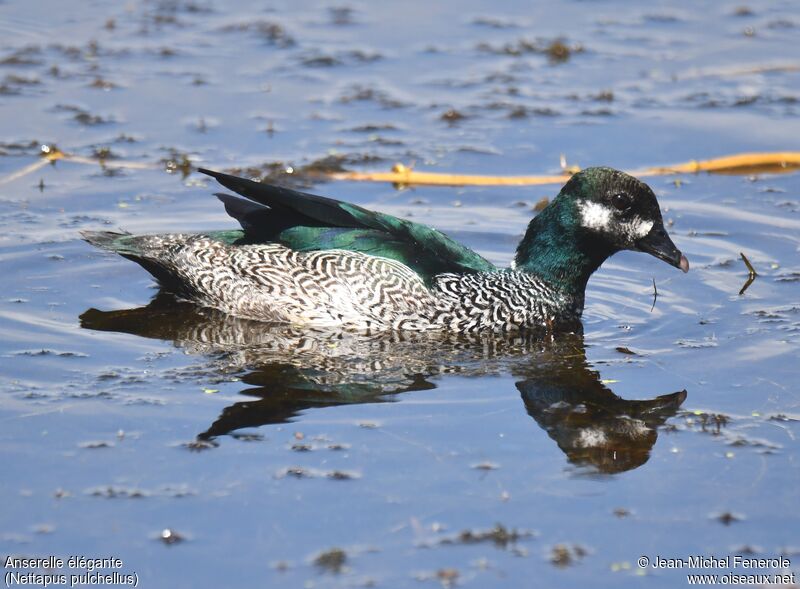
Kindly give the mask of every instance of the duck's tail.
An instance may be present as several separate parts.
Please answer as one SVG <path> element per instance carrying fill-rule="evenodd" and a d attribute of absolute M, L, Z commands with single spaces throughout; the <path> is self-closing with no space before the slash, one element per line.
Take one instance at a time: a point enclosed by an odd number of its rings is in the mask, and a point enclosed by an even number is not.
<path fill-rule="evenodd" d="M 99 248 L 104 249 L 122 254 L 126 253 L 137 254 L 139 249 L 129 242 L 135 237 L 128 233 L 105 231 L 81 231 L 82 238 L 89 243 Z"/>
<path fill-rule="evenodd" d="M 104 231 L 82 231 L 81 235 L 83 239 L 92 245 L 102 249 L 114 252 L 137 263 L 150 273 L 163 286 L 173 291 L 178 292 L 184 290 L 184 283 L 176 274 L 172 265 L 168 247 L 170 240 L 165 236 L 142 235 L 138 236 L 127 233 Z"/>

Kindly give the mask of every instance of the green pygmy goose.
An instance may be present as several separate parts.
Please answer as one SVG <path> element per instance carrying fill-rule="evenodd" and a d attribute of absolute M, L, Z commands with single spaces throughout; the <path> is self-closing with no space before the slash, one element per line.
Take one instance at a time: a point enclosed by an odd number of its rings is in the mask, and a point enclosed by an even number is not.
<path fill-rule="evenodd" d="M 510 269 L 499 269 L 473 251 L 432 228 L 343 202 L 201 169 L 244 198 L 218 193 L 228 213 L 240 222 L 242 229 L 196 234 L 135 235 L 107 232 L 84 232 L 83 237 L 92 244 L 117 253 L 142 265 L 166 288 L 190 300 L 239 316 L 264 321 L 359 330 L 398 330 L 509 331 L 525 329 L 570 329 L 580 321 L 588 278 L 610 256 L 621 250 L 644 251 L 686 272 L 690 265 L 666 233 L 656 196 L 647 184 L 619 171 L 603 167 L 585 169 L 571 177 L 554 200 L 531 221 Z"/>

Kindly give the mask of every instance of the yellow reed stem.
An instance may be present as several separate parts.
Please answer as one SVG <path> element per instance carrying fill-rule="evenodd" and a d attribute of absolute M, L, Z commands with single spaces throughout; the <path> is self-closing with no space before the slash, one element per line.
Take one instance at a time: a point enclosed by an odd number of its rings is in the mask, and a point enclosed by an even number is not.
<path fill-rule="evenodd" d="M 570 170 L 561 175 L 501 176 L 470 175 L 428 172 L 419 172 L 401 164 L 396 164 L 391 172 L 341 172 L 328 175 L 328 179 L 355 181 L 388 182 L 403 185 L 442 185 L 457 186 L 480 185 L 530 185 L 563 184 L 574 170 Z M 723 173 L 751 173 L 759 171 L 779 172 L 784 171 L 792 171 L 800 166 L 800 152 L 776 152 L 772 153 L 746 153 L 712 159 L 686 162 L 667 166 L 652 167 L 630 172 L 634 176 L 650 176 L 700 172 Z"/>

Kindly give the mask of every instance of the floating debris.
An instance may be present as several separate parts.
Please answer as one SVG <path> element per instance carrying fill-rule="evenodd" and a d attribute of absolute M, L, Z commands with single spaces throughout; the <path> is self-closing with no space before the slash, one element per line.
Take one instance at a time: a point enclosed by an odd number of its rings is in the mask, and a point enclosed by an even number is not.
<path fill-rule="evenodd" d="M 740 255 L 746 266 L 748 270 L 749 274 L 747 280 L 739 292 L 740 297 L 744 293 L 754 281 L 758 274 L 755 270 L 750 262 L 744 253 L 740 252 Z"/>
<path fill-rule="evenodd" d="M 247 32 L 252 33 L 264 40 L 270 45 L 280 48 L 286 48 L 294 46 L 296 43 L 295 39 L 290 35 L 282 25 L 274 22 L 261 20 L 259 21 L 246 22 L 228 25 L 222 28 L 222 32 Z"/>
<path fill-rule="evenodd" d="M 449 109 L 440 116 L 440 119 L 449 123 L 456 123 L 468 117 L 456 109 Z"/>
<path fill-rule="evenodd" d="M 57 105 L 56 110 L 64 112 L 72 113 L 72 119 L 79 124 L 86 126 L 95 126 L 108 124 L 114 122 L 114 119 L 111 117 L 94 114 L 80 107 L 73 105 Z"/>
<path fill-rule="evenodd" d="M 106 441 L 89 441 L 85 442 L 79 443 L 79 447 L 83 449 L 90 449 L 109 448 L 114 447 L 114 443 Z"/>
<path fill-rule="evenodd" d="M 343 451 L 351 448 L 350 444 L 342 443 L 330 443 L 332 444 L 327 445 L 327 449 L 328 449 L 332 451 Z"/>
<path fill-rule="evenodd" d="M 558 63 L 566 61 L 571 57 L 573 52 L 581 52 L 582 50 L 581 46 L 571 47 L 568 46 L 562 41 L 558 39 L 549 44 L 544 51 L 552 63 Z"/>
<path fill-rule="evenodd" d="M 170 528 L 165 528 L 160 532 L 159 536 L 159 540 L 168 545 L 172 545 L 180 543 L 185 541 L 185 537 L 178 532 Z"/>
<path fill-rule="evenodd" d="M 379 124 L 368 124 L 356 126 L 348 129 L 350 132 L 365 133 L 374 133 L 380 131 L 394 131 L 399 129 L 395 125 L 387 123 L 383 123 Z"/>
<path fill-rule="evenodd" d="M 292 187 L 306 187 L 319 182 L 324 181 L 337 174 L 347 173 L 347 165 L 367 165 L 382 162 L 384 158 L 368 153 L 334 153 L 301 165 L 279 161 L 266 163 L 259 166 L 253 166 L 245 168 L 230 168 L 225 170 L 227 173 L 248 178 L 260 182 Z"/>
<path fill-rule="evenodd" d="M 744 436 L 740 434 L 739 436 L 734 437 L 728 441 L 728 445 L 734 447 L 747 447 L 760 448 L 766 450 L 766 453 L 774 453 L 771 451 L 779 450 L 783 448 L 782 446 L 767 440 Z"/>
<path fill-rule="evenodd" d="M 718 346 L 718 343 L 715 337 L 712 336 L 701 339 L 703 340 L 691 339 L 681 339 L 676 341 L 675 344 L 683 348 L 692 349 L 713 348 Z"/>
<path fill-rule="evenodd" d="M 719 514 L 715 514 L 710 517 L 714 519 L 727 526 L 735 522 L 741 521 L 745 518 L 743 516 L 726 511 Z"/>
<path fill-rule="evenodd" d="M 83 358 L 89 358 L 88 354 L 79 352 L 65 351 L 60 351 L 49 349 L 40 349 L 38 350 L 23 350 L 11 353 L 15 356 L 55 356 L 60 357 Z"/>
<path fill-rule="evenodd" d="M 87 494 L 96 497 L 101 497 L 110 499 L 121 498 L 127 498 L 138 499 L 147 497 L 150 493 L 134 488 L 129 488 L 109 485 L 92 488 L 86 491 Z"/>
<path fill-rule="evenodd" d="M 454 568 L 443 568 L 436 571 L 436 578 L 441 582 L 444 587 L 449 587 L 455 584 L 459 578 L 460 574 L 458 570 Z"/>
<path fill-rule="evenodd" d="M 288 467 L 280 471 L 276 476 L 278 478 L 291 477 L 300 479 L 305 478 L 311 478 L 314 476 L 312 472 L 304 468 L 295 466 L 296 467 Z"/>
<path fill-rule="evenodd" d="M 180 172 L 182 178 L 188 177 L 194 170 L 194 166 L 187 153 L 172 148 L 168 150 L 168 156 L 159 160 L 159 163 L 164 170 L 168 173 Z"/>
<path fill-rule="evenodd" d="M 489 28 L 499 29 L 514 28 L 520 26 L 511 19 L 502 19 L 492 16 L 480 16 L 473 19 L 471 24 L 478 26 L 483 26 Z"/>
<path fill-rule="evenodd" d="M 788 422 L 795 422 L 800 421 L 800 418 L 791 417 L 781 413 L 772 415 L 768 419 L 769 421 Z"/>
<path fill-rule="evenodd" d="M 382 54 L 375 52 L 368 52 L 357 50 L 338 52 L 334 54 L 328 54 L 315 52 L 304 56 L 300 60 L 301 65 L 312 68 L 340 66 L 350 64 L 360 64 L 371 63 L 383 59 Z"/>
<path fill-rule="evenodd" d="M 189 442 L 182 444 L 185 448 L 193 452 L 199 452 L 207 450 L 218 447 L 218 443 L 212 440 L 202 439 L 199 438 Z"/>
<path fill-rule="evenodd" d="M 584 547 L 575 544 L 571 545 L 563 544 L 558 544 L 551 549 L 549 560 L 554 565 L 560 568 L 565 568 L 574 565 L 589 553 Z"/>
<path fill-rule="evenodd" d="M 394 109 L 409 106 L 406 102 L 390 97 L 387 92 L 372 87 L 355 84 L 339 98 L 339 102 L 345 104 L 368 101 L 376 103 L 385 108 L 389 108 Z"/>
<path fill-rule="evenodd" d="M 114 83 L 104 78 L 97 76 L 89 85 L 89 87 L 102 90 L 107 91 L 117 88 L 117 84 Z"/>
<path fill-rule="evenodd" d="M 488 530 L 464 530 L 454 536 L 439 539 L 437 543 L 443 545 L 465 544 L 466 545 L 490 542 L 499 548 L 505 549 L 513 546 L 520 540 L 534 537 L 536 533 L 526 530 L 509 529 L 498 523 L 495 527 Z"/>
<path fill-rule="evenodd" d="M 653 289 L 653 302 L 650 311 L 651 312 L 653 311 L 658 297 L 658 293 L 656 283 L 654 278 L 652 279 Z"/>
<path fill-rule="evenodd" d="M 360 478 L 359 474 L 350 472 L 338 470 L 334 470 L 326 473 L 326 477 L 335 480 L 350 480 Z"/>
<path fill-rule="evenodd" d="M 720 435 L 722 429 L 729 425 L 731 421 L 730 417 L 724 414 L 710 413 L 699 411 L 691 412 L 682 412 L 681 415 L 685 419 L 685 423 L 688 428 L 698 428 L 700 432 L 708 433 L 712 435 Z"/>
<path fill-rule="evenodd" d="M 41 48 L 34 46 L 29 46 L 14 51 L 5 57 L 0 58 L 0 66 L 25 66 L 40 65 L 44 62 L 36 56 L 41 55 Z"/>
<path fill-rule="evenodd" d="M 325 572 L 334 574 L 338 574 L 344 571 L 348 558 L 347 554 L 342 548 L 333 548 L 322 552 L 313 559 L 313 564 Z"/>
<path fill-rule="evenodd" d="M 552 65 L 566 62 L 575 54 L 584 52 L 584 47 L 579 44 L 569 44 L 563 39 L 559 38 L 550 41 L 538 39 L 534 40 L 524 39 L 520 39 L 515 42 L 506 44 L 499 46 L 495 46 L 488 43 L 478 43 L 477 50 L 498 55 L 507 55 L 516 57 L 528 54 L 538 54 L 546 56 Z"/>

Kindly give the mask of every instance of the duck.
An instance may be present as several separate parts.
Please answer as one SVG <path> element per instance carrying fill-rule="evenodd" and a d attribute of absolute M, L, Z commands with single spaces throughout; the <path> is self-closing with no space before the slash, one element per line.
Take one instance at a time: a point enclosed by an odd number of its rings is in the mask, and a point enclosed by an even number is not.
<path fill-rule="evenodd" d="M 359 331 L 446 330 L 467 333 L 486 331 L 573 330 L 580 325 L 588 280 L 607 258 L 624 249 L 647 253 L 687 273 L 690 264 L 666 232 L 656 195 L 646 183 L 621 171 L 606 167 L 591 167 L 572 174 L 557 196 L 530 222 L 509 268 L 498 268 L 482 256 L 432 227 L 345 202 L 201 168 L 199 172 L 210 176 L 235 194 L 217 193 L 228 214 L 239 222 L 240 228 L 195 234 L 177 233 L 146 235 L 104 231 L 81 233 L 85 241 L 138 263 L 169 291 L 186 300 L 242 318 L 314 328 L 341 328 Z"/>

